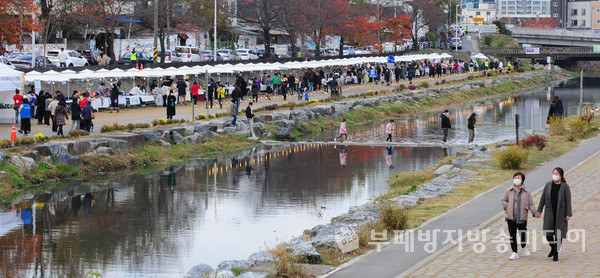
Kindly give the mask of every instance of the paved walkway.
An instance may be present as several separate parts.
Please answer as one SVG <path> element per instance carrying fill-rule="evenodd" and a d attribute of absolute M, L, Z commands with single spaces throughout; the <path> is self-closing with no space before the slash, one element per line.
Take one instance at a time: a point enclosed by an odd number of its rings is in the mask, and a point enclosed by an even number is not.
<path fill-rule="evenodd" d="M 440 251 L 452 245 L 446 241 L 447 234 L 441 231 L 436 238 L 430 241 L 414 240 L 414 251 L 410 252 L 405 251 L 405 244 L 390 244 L 382 248 L 380 252 L 370 252 L 342 266 L 332 273 L 328 277 L 360 278 L 365 277 L 402 277 L 416 271 L 412 276 L 418 277 L 426 275 L 441 276 L 476 276 L 491 275 L 495 273 L 499 276 L 522 275 L 527 275 L 529 272 L 515 272 L 512 268 L 508 268 L 501 272 L 494 272 L 496 268 L 507 264 L 508 254 L 499 254 L 495 251 L 474 255 L 465 251 L 460 254 L 456 254 L 456 250 L 450 250 L 435 257 L 441 261 L 426 263 L 432 254 L 425 251 L 425 244 L 438 246 L 432 252 Z M 529 189 L 533 192 L 542 188 L 549 179 L 553 168 L 559 166 L 566 170 L 566 179 L 573 188 L 574 200 L 574 205 L 579 206 L 585 196 L 598 198 L 597 194 L 592 193 L 591 185 L 598 180 L 600 169 L 600 159 L 597 154 L 600 150 L 600 136 L 582 142 L 578 147 L 558 158 L 548 162 L 527 174 L 526 183 Z M 507 177 L 507 183 L 496 187 L 480 195 L 439 217 L 431 220 L 414 230 L 415 239 L 419 233 L 431 233 L 435 230 L 442 231 L 465 231 L 483 227 L 492 221 L 505 231 L 505 226 L 499 218 L 501 212 L 500 199 L 508 185 L 508 180 L 512 177 Z M 574 252 L 577 248 L 571 244 L 564 244 L 563 262 L 558 263 L 565 267 L 565 272 L 585 271 L 585 268 L 577 268 L 571 265 L 578 263 L 595 263 L 599 260 L 585 260 L 582 256 L 592 255 L 599 256 L 592 251 L 583 254 Z M 597 215 L 590 218 L 578 215 L 580 210 L 576 210 L 572 226 L 577 227 L 585 227 L 584 222 L 593 225 Z M 543 256 L 548 254 L 545 246 L 538 244 L 544 252 L 534 253 L 533 258 L 540 263 L 545 262 Z M 531 227 L 536 227 L 540 219 L 531 220 Z M 594 244 L 591 237 L 587 235 L 588 245 Z M 593 156 L 593 158 L 580 166 L 577 165 Z M 413 269 L 424 263 L 423 269 Z M 525 260 L 515 263 L 524 264 Z M 453 260 L 458 260 L 455 267 Z M 466 244 L 464 250 L 470 247 Z M 574 171 L 569 171 L 577 166 Z M 456 238 L 456 232 L 452 235 Z M 538 196 L 535 200 L 540 201 Z M 466 270 L 462 271 L 463 266 Z"/>
<path fill-rule="evenodd" d="M 166 109 L 162 107 L 147 106 L 149 107 L 140 107 L 121 109 L 119 113 L 109 113 L 110 110 L 103 109 L 96 113 L 93 134 L 99 134 L 101 126 L 116 123 L 123 125 L 130 123 L 151 123 L 154 119 L 166 118 Z M 402 84 L 408 85 L 408 80 L 404 81 L 399 82 L 394 82 L 388 86 L 382 85 L 376 86 L 375 83 L 368 83 L 360 85 L 344 85 L 342 94 L 346 96 L 359 94 L 372 90 L 376 91 L 383 90 L 391 90 Z M 425 81 L 430 83 L 434 83 L 443 79 L 452 80 L 467 78 L 466 77 L 471 74 L 465 73 L 463 74 L 455 74 L 433 79 L 428 78 L 414 79 L 413 84 L 417 85 Z M 175 119 L 181 119 L 192 120 L 192 106 L 189 102 L 187 106 L 179 105 L 176 108 L 176 114 Z M 50 128 L 43 125 L 37 125 L 37 119 L 32 119 L 31 127 L 32 131 L 31 136 L 40 132 L 46 136 L 50 136 L 55 134 Z M 257 103 L 252 107 L 256 108 L 274 104 L 282 105 L 285 102 L 281 96 L 275 97 L 268 101 L 262 94 Z M 12 124 L 0 124 L 0 140 L 10 139 Z M 228 105 L 230 100 L 228 97 L 224 102 L 223 109 L 219 109 L 216 100 L 213 104 L 214 109 L 209 110 L 209 114 L 222 113 L 228 113 Z M 206 106 L 205 102 L 199 102 L 194 109 L 195 115 L 203 114 L 207 114 Z M 330 94 L 319 91 L 311 94 L 310 98 L 322 100 L 328 98 Z M 288 95 L 287 102 L 299 102 L 296 94 Z M 70 114 L 65 127 L 64 125 L 65 135 L 70 129 L 71 125 Z M 245 108 L 250 100 L 248 97 L 246 101 L 242 101 L 240 105 L 240 109 Z M 24 135 L 17 133 L 19 138 Z M 241 114 L 237 117 L 246 117 Z M 19 125 L 17 125 L 17 130 L 19 129 Z"/>
<path fill-rule="evenodd" d="M 517 275 L 521 277 L 542 277 L 546 276 L 573 277 L 600 277 L 600 232 L 598 228 L 600 224 L 600 188 L 597 181 L 600 180 L 600 153 L 594 156 L 565 175 L 571 188 L 572 196 L 573 216 L 569 224 L 569 229 L 572 233 L 562 246 L 559 256 L 559 262 L 553 262 L 547 255 L 549 248 L 547 243 L 542 242 L 542 219 L 529 219 L 528 228 L 530 235 L 532 254 L 530 258 L 524 257 L 514 261 L 508 260 L 511 251 L 498 253 L 497 249 L 506 244 L 492 242 L 489 237 L 487 242 L 479 241 L 464 241 L 462 252 L 457 252 L 457 248 L 453 247 L 439 254 L 407 276 L 412 277 L 479 277 L 483 276 L 502 277 Z M 481 230 L 489 229 L 490 235 L 495 236 L 501 231 L 507 233 L 506 223 L 502 215 Z M 486 251 L 479 253 L 474 251 L 474 243 L 479 247 L 485 247 Z M 541 191 L 534 195 L 534 201 L 539 203 Z"/>

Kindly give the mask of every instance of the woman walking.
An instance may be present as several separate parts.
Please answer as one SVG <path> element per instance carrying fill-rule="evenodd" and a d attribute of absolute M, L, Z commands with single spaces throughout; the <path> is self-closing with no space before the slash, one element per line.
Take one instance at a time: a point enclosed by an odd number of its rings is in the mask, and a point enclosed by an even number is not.
<path fill-rule="evenodd" d="M 340 123 L 340 127 L 339 131 L 340 135 L 333 140 L 336 141 L 343 136 L 346 138 L 343 140 L 347 140 L 348 139 L 346 127 L 346 120 L 344 117 L 341 124 Z"/>
<path fill-rule="evenodd" d="M 56 108 L 55 113 L 56 122 L 57 128 L 57 135 L 60 136 L 64 136 L 63 130 L 63 126 L 66 124 L 66 120 L 68 120 L 68 110 L 67 112 L 66 104 L 64 100 L 60 100 Z"/>
<path fill-rule="evenodd" d="M 527 240 L 527 226 L 528 212 L 535 216 L 538 214 L 531 194 L 524 186 L 525 176 L 522 172 L 518 172 L 513 175 L 513 184 L 510 188 L 506 190 L 501 200 L 501 202 L 505 211 L 505 219 L 507 223 L 510 237 L 510 241 L 512 253 L 509 259 L 514 260 L 519 258 L 516 236 L 518 229 L 522 250 L 522 255 L 527 257 L 530 256 L 530 251 L 526 248 Z"/>
<path fill-rule="evenodd" d="M 558 167 L 553 170 L 552 177 L 552 181 L 546 183 L 539 204 L 536 217 L 540 216 L 545 207 L 543 223 L 543 231 L 545 232 L 546 238 L 551 248 L 548 257 L 553 257 L 553 261 L 558 261 L 558 251 L 561 245 L 562 239 L 566 238 L 568 230 L 568 222 L 572 216 L 571 195 L 569 186 L 566 182 L 563 169 Z"/>
<path fill-rule="evenodd" d="M 472 149 L 472 143 L 474 140 L 475 133 L 476 119 L 476 113 L 472 113 L 468 119 L 468 149 Z"/>
<path fill-rule="evenodd" d="M 392 142 L 392 137 L 394 121 L 393 119 L 390 119 L 390 121 L 386 126 L 385 131 L 387 135 L 386 142 L 388 141 Z"/>
<path fill-rule="evenodd" d="M 177 100 L 175 96 L 173 95 L 173 91 L 171 90 L 167 98 L 167 107 L 166 111 L 167 115 L 167 119 L 173 119 L 173 117 L 176 113 L 176 109 L 175 105 Z"/>

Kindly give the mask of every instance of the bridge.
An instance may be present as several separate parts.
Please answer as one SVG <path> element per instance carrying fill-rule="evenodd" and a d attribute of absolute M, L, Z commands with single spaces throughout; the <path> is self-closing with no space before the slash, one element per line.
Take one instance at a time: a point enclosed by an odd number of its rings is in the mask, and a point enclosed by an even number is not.
<path fill-rule="evenodd" d="M 516 39 L 519 44 L 526 44 L 546 46 L 569 46 L 573 47 L 577 46 L 582 47 L 591 47 L 600 44 L 600 30 L 578 30 L 556 29 L 548 29 L 536 28 L 520 27 L 512 25 L 507 25 L 507 27 L 512 33 L 512 37 Z M 483 25 L 467 25 L 469 32 L 478 32 L 481 34 L 485 34 L 496 33 L 496 26 L 492 24 L 487 24 Z"/>
<path fill-rule="evenodd" d="M 551 47 L 529 48 L 523 48 L 519 47 L 513 48 L 507 47 L 503 48 L 489 47 L 481 47 L 481 53 L 498 57 L 513 58 L 541 58 L 550 56 L 554 60 L 564 58 L 568 58 L 572 60 L 600 60 L 600 53 L 594 52 L 592 47 Z"/>

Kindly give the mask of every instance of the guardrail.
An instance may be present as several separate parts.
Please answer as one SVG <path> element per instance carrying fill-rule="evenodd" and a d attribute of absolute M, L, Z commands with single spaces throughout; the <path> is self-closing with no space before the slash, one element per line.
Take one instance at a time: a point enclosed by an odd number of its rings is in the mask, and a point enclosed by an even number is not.
<path fill-rule="evenodd" d="M 481 50 L 482 53 L 493 55 L 524 55 L 522 56 L 529 55 L 536 56 L 534 55 L 549 56 L 556 55 L 563 56 L 570 55 L 593 54 L 593 47 L 551 47 L 529 48 L 531 52 L 527 52 L 527 48 L 512 48 L 486 47 L 482 47 Z M 539 48 L 539 52 L 535 51 Z"/>
<path fill-rule="evenodd" d="M 578 30 L 556 29 L 529 28 L 527 27 L 510 27 L 509 30 L 512 31 L 513 35 L 534 35 L 547 36 L 568 37 L 572 37 L 576 38 L 587 37 L 597 38 L 600 39 L 600 30 Z"/>

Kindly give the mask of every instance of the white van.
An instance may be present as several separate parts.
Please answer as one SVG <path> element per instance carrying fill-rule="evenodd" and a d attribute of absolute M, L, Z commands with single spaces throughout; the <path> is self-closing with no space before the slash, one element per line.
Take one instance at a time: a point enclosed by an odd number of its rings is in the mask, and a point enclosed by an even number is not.
<path fill-rule="evenodd" d="M 177 46 L 176 48 L 175 46 L 175 51 L 179 53 L 181 57 L 182 62 L 200 62 L 201 60 L 201 53 L 200 49 L 196 47 L 186 46 Z"/>

